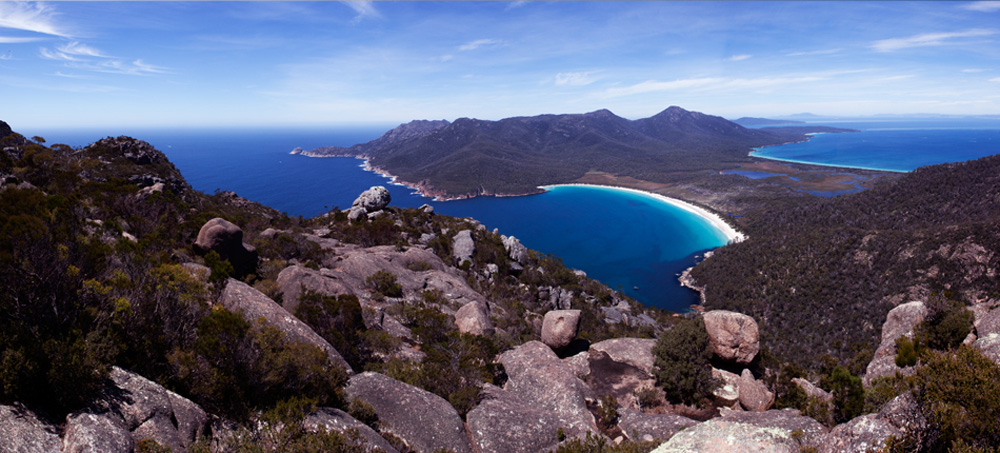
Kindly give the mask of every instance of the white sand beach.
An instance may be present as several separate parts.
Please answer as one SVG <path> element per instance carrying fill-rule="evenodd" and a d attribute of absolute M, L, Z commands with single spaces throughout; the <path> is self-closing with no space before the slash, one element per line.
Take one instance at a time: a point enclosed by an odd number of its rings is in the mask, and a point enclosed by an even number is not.
<path fill-rule="evenodd" d="M 708 223 L 725 235 L 727 242 L 732 243 L 740 242 L 746 239 L 746 235 L 736 229 L 728 223 L 723 220 L 719 215 L 706 209 L 681 200 L 655 193 L 631 188 L 590 184 L 576 184 L 561 184 L 540 186 L 540 189 L 547 190 L 551 188 L 565 186 L 590 187 L 603 189 L 623 191 L 650 197 L 662 202 L 669 204 L 704 218 Z"/>

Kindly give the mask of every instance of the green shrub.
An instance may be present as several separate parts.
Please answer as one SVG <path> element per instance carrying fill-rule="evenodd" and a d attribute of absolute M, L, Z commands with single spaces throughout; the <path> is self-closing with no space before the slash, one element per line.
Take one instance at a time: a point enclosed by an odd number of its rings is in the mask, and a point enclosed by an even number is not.
<path fill-rule="evenodd" d="M 933 297 L 928 300 L 926 317 L 916 328 L 917 335 L 923 338 L 924 344 L 933 349 L 941 351 L 954 349 L 961 343 L 972 330 L 974 317 L 973 313 L 965 308 L 961 302 Z"/>
<path fill-rule="evenodd" d="M 944 451 L 957 442 L 963 442 L 970 450 L 978 448 L 993 448 L 1000 443 L 1000 367 L 976 349 L 961 345 L 955 353 L 931 353 L 926 365 L 918 369 L 914 379 L 914 392 L 923 413 L 932 426 L 927 448 L 932 451 Z"/>
<path fill-rule="evenodd" d="M 679 320 L 670 330 L 662 333 L 652 351 L 654 356 L 655 374 L 658 383 L 664 390 L 669 401 L 690 404 L 699 404 L 711 396 L 718 383 L 712 377 L 710 360 L 712 352 L 709 343 L 709 338 L 703 322 L 699 317 Z"/>
<path fill-rule="evenodd" d="M 915 365 L 917 363 L 920 347 L 919 337 L 912 339 L 905 336 L 900 336 L 896 341 L 897 354 L 895 358 L 895 364 L 900 367 L 906 367 Z"/>
<path fill-rule="evenodd" d="M 835 366 L 831 372 L 820 380 L 819 386 L 829 391 L 833 396 L 834 407 L 832 416 L 836 423 L 842 423 L 850 420 L 859 415 L 863 412 L 865 395 L 861 379 L 850 374 L 846 367 Z"/>
<path fill-rule="evenodd" d="M 390 297 L 401 297 L 403 294 L 403 288 L 397 281 L 397 277 L 388 271 L 380 270 L 366 278 L 365 282 L 367 286 L 383 296 Z"/>

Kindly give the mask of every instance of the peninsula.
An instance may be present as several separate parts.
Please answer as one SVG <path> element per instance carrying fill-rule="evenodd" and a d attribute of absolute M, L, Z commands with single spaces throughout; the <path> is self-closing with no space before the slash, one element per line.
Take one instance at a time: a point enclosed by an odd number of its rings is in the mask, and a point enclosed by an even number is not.
<path fill-rule="evenodd" d="M 393 178 L 394 182 L 413 187 L 426 196 L 442 199 L 535 194 L 545 185 L 579 183 L 633 188 L 705 206 L 717 212 L 741 214 L 759 206 L 759 198 L 796 197 L 808 192 L 851 189 L 858 180 L 868 185 L 893 175 L 858 170 L 826 168 L 800 164 L 773 165 L 774 162 L 749 155 L 753 148 L 808 140 L 811 133 L 841 133 L 853 130 L 811 125 L 750 129 L 722 118 L 673 106 L 649 118 L 627 120 L 605 109 L 583 114 L 557 114 L 508 118 L 497 121 L 462 118 L 452 122 L 419 120 L 400 125 L 372 141 L 347 147 L 323 147 L 310 150 L 296 149 L 291 153 L 314 157 L 344 156 L 365 159 L 365 168 Z M 769 169 L 787 177 L 760 182 L 723 173 L 762 165 L 770 165 Z"/>

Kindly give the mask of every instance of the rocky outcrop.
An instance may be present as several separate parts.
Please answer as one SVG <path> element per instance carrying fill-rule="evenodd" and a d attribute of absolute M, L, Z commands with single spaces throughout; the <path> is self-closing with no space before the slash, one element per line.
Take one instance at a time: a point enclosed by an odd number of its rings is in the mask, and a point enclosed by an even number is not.
<path fill-rule="evenodd" d="M 744 369 L 737 382 L 739 395 L 739 401 L 741 406 L 748 411 L 757 412 L 761 412 L 766 411 L 772 407 L 775 401 L 775 394 L 769 391 L 765 383 L 755 379 L 749 369 Z"/>
<path fill-rule="evenodd" d="M 471 264 L 473 254 L 475 250 L 475 244 L 473 239 L 471 230 L 462 230 L 457 233 L 453 240 L 453 255 L 458 265 L 468 260 Z"/>
<path fill-rule="evenodd" d="M 831 393 L 825 391 L 817 386 L 806 380 L 801 378 L 793 378 L 791 381 L 804 391 L 807 397 L 816 399 L 822 402 L 830 404 L 832 403 L 833 397 Z"/>
<path fill-rule="evenodd" d="M 712 391 L 717 403 L 723 406 L 730 407 L 739 402 L 739 376 L 729 371 L 712 368 L 712 377 L 720 384 Z"/>
<path fill-rule="evenodd" d="M 0 453 L 31 452 L 55 452 L 60 450 L 62 446 L 56 428 L 40 420 L 32 411 L 20 406 L 12 406 L 0 405 Z"/>
<path fill-rule="evenodd" d="M 295 313 L 302 291 L 312 291 L 328 296 L 335 296 L 341 294 L 353 294 L 354 290 L 342 282 L 325 276 L 319 271 L 297 265 L 293 265 L 282 270 L 277 277 L 276 282 L 280 289 L 281 293 L 282 306 L 291 313 Z"/>
<path fill-rule="evenodd" d="M 541 332 L 541 339 L 544 344 L 555 350 L 563 349 L 571 343 L 576 336 L 579 326 L 580 310 L 553 310 L 548 312 L 544 315 Z"/>
<path fill-rule="evenodd" d="M 857 417 L 832 429 L 819 450 L 822 453 L 861 453 L 878 450 L 884 447 L 888 439 L 892 437 L 898 440 L 909 439 L 921 443 L 929 424 L 922 413 L 914 396 L 908 392 L 898 396 L 885 405 L 877 414 L 869 414 Z"/>
<path fill-rule="evenodd" d="M 863 453 L 871 451 L 877 451 L 885 446 L 885 441 L 891 436 L 898 435 L 898 430 L 887 421 L 879 418 L 877 414 L 870 414 L 857 417 L 848 422 L 834 427 L 819 450 L 822 453 Z"/>
<path fill-rule="evenodd" d="M 381 429 L 391 433 L 404 441 L 408 447 L 417 451 L 428 452 L 443 449 L 460 453 L 472 451 L 472 446 L 466 434 L 464 424 L 455 409 L 446 401 L 437 395 L 374 372 L 364 372 L 351 377 L 345 391 L 350 399 L 357 398 L 373 406 L 379 419 Z"/>
<path fill-rule="evenodd" d="M 391 200 L 391 196 L 388 190 L 383 186 L 373 186 L 359 195 L 352 204 L 352 208 L 361 208 L 367 213 L 372 213 L 383 209 L 388 206 Z"/>
<path fill-rule="evenodd" d="M 355 419 L 345 412 L 334 408 L 318 408 L 315 412 L 307 416 L 303 421 L 303 425 L 306 429 L 317 431 L 321 428 L 329 432 L 336 432 L 343 433 L 355 430 L 359 437 L 356 445 L 363 447 L 367 451 L 372 452 L 381 451 L 387 453 L 398 453 L 397 449 L 370 427 Z"/>
<path fill-rule="evenodd" d="M 526 263 L 528 256 L 528 250 L 515 236 L 507 236 L 501 235 L 501 239 L 504 246 L 508 253 L 508 256 L 514 261 L 522 265 Z"/>
<path fill-rule="evenodd" d="M 455 324 L 460 332 L 475 335 L 491 335 L 494 331 L 494 326 L 490 317 L 488 305 L 482 302 L 470 302 L 459 309 L 455 314 Z"/>
<path fill-rule="evenodd" d="M 561 428 L 566 437 L 576 437 L 587 432 L 569 425 L 555 412 L 534 407 L 516 396 L 500 388 L 487 384 L 480 393 L 481 403 L 467 414 L 468 429 L 475 445 L 481 452 L 496 452 L 529 453 L 554 450 L 560 442 L 558 435 Z"/>
<path fill-rule="evenodd" d="M 184 452 L 200 436 L 204 435 L 208 422 L 208 416 L 205 411 L 191 401 L 167 390 L 158 384 L 134 373 L 114 367 L 110 374 L 114 387 L 105 400 L 101 402 L 110 412 L 119 415 L 125 429 L 129 431 L 134 441 L 138 442 L 144 439 L 151 439 L 162 445 L 167 446 L 176 452 Z"/>
<path fill-rule="evenodd" d="M 88 146 L 88 148 L 99 147 L 104 147 L 111 149 L 118 150 L 122 156 L 134 163 L 140 165 L 146 165 L 169 162 L 167 157 L 147 142 L 128 137 L 122 136 L 117 138 L 109 137 L 100 140 Z"/>
<path fill-rule="evenodd" d="M 120 417 L 112 413 L 97 414 L 84 412 L 72 414 L 67 417 L 63 445 L 63 452 L 72 453 L 131 453 L 135 447 L 135 442 Z"/>
<path fill-rule="evenodd" d="M 613 360 L 609 355 L 601 351 L 588 351 L 587 374 L 583 378 L 596 395 L 613 395 L 621 407 L 640 407 L 636 395 L 639 390 L 645 388 L 653 388 L 657 385 L 655 378 L 645 371 L 631 365 Z"/>
<path fill-rule="evenodd" d="M 245 275 L 256 270 L 258 259 L 256 249 L 243 241 L 243 231 L 236 225 L 222 218 L 213 218 L 204 224 L 200 230 L 194 245 L 197 252 L 203 254 L 213 251 L 217 252 L 222 258 L 230 261 L 238 275 Z"/>
<path fill-rule="evenodd" d="M 595 420 L 586 405 L 586 398 L 594 396 L 585 383 L 578 378 L 572 367 L 560 360 L 550 348 L 538 341 L 531 341 L 501 354 L 498 359 L 504 366 L 509 379 L 503 389 L 512 394 L 527 406 L 554 414 L 564 422 L 563 429 L 571 429 L 575 432 L 597 432 Z"/>
<path fill-rule="evenodd" d="M 713 351 L 720 359 L 741 364 L 748 364 L 752 362 L 759 350 L 759 332 L 757 323 L 752 317 L 739 313 L 722 310 L 716 310 L 704 313 L 703 318 Z"/>
<path fill-rule="evenodd" d="M 323 350 L 334 364 L 344 367 L 350 373 L 354 372 L 336 349 L 304 323 L 293 316 L 281 306 L 249 285 L 234 279 L 229 279 L 220 299 L 220 304 L 228 310 L 240 313 L 248 320 L 253 322 L 262 316 L 268 324 L 273 326 L 285 333 L 288 339 L 316 346 Z"/>
<path fill-rule="evenodd" d="M 1000 333 L 992 333 L 985 336 L 981 336 L 972 343 L 972 346 L 980 350 L 984 355 L 995 363 L 1000 364 Z"/>
<path fill-rule="evenodd" d="M 880 344 L 866 370 L 863 380 L 865 387 L 870 386 L 873 380 L 880 377 L 893 375 L 897 372 L 905 371 L 895 364 L 896 348 L 896 340 L 903 335 L 912 339 L 914 328 L 926 317 L 927 309 L 923 302 L 915 301 L 900 305 L 890 310 L 882 327 L 882 334 Z"/>
<path fill-rule="evenodd" d="M 720 453 L 741 452 L 778 452 L 799 453 L 803 447 L 819 447 L 824 441 L 826 430 L 814 419 L 800 415 L 796 410 L 786 409 L 758 413 L 746 412 L 723 412 L 723 416 L 699 424 L 683 430 L 674 435 L 671 439 L 653 451 L 659 453 L 716 452 Z"/>
<path fill-rule="evenodd" d="M 682 430 L 697 425 L 697 421 L 675 414 L 647 414 L 631 409 L 626 408 L 619 411 L 619 418 L 618 426 L 629 439 L 638 442 L 646 442 L 656 440 L 664 441 L 670 439 L 673 435 Z"/>
<path fill-rule="evenodd" d="M 605 353 L 614 361 L 628 364 L 651 374 L 654 361 L 652 350 L 656 343 L 656 339 L 624 338 L 616 338 L 595 343 L 590 346 L 590 351 L 600 351 Z"/>

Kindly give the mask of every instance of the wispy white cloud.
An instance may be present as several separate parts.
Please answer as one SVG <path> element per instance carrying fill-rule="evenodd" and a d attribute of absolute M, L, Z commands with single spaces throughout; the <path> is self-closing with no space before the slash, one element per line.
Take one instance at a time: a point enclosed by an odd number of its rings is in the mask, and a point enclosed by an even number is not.
<path fill-rule="evenodd" d="M 973 29 L 959 32 L 931 33 L 921 34 L 903 38 L 893 38 L 876 41 L 869 46 L 875 50 L 881 52 L 889 52 L 907 48 L 944 45 L 956 39 L 964 38 L 990 36 L 996 34 L 997 30 L 985 29 Z"/>
<path fill-rule="evenodd" d="M 962 5 L 962 8 L 968 10 L 984 12 L 991 12 L 1000 11 L 1000 1 L 977 1 L 975 2 L 969 3 Z"/>
<path fill-rule="evenodd" d="M 835 54 L 840 52 L 844 49 L 838 48 L 831 49 L 827 49 L 810 51 L 803 51 L 787 53 L 786 56 L 794 57 L 797 56 L 805 56 L 828 55 Z"/>
<path fill-rule="evenodd" d="M 966 69 L 962 69 L 962 71 L 960 72 L 967 73 L 977 73 L 985 71 L 985 69 L 979 68 L 968 68 Z"/>
<path fill-rule="evenodd" d="M 458 49 L 461 51 L 471 51 L 486 46 L 494 46 L 502 43 L 502 40 L 492 39 L 479 39 L 467 43 L 462 45 Z"/>
<path fill-rule="evenodd" d="M 0 60 L 10 60 L 13 58 L 13 54 L 8 51 L 7 53 L 0 53 Z"/>
<path fill-rule="evenodd" d="M 734 55 L 728 58 L 729 61 L 743 61 L 751 58 L 752 56 L 753 55 L 745 54 L 740 54 L 738 55 Z"/>
<path fill-rule="evenodd" d="M 372 1 L 364 0 L 343 0 L 342 3 L 348 6 L 356 12 L 357 14 L 353 21 L 357 23 L 367 18 L 380 18 L 381 14 L 376 10 Z"/>
<path fill-rule="evenodd" d="M 651 80 L 625 87 L 616 87 L 607 89 L 604 93 L 604 97 L 618 97 L 653 92 L 684 90 L 705 92 L 710 91 L 757 90 L 780 86 L 820 81 L 826 77 L 812 76 L 799 76 L 797 77 L 730 78 L 715 77 L 705 78 L 682 79 L 671 81 L 659 81 Z"/>
<path fill-rule="evenodd" d="M 120 60 L 108 55 L 98 49 L 73 41 L 64 44 L 53 50 L 46 48 L 39 48 L 39 54 L 42 58 L 65 62 L 66 67 L 105 73 L 132 75 L 140 75 L 159 74 L 168 72 L 167 68 L 148 64 L 139 59 L 129 62 Z"/>
<path fill-rule="evenodd" d="M 1000 83 L 1000 77 L 995 78 L 989 79 L 990 82 Z"/>
<path fill-rule="evenodd" d="M 505 10 L 509 10 L 521 7 L 527 4 L 527 0 L 517 0 L 519 1 L 515 1 L 509 2 L 505 8 Z"/>
<path fill-rule="evenodd" d="M 585 86 L 593 83 L 599 79 L 591 75 L 593 72 L 573 72 L 571 73 L 558 73 L 555 77 L 555 85 L 560 86 Z"/>
<path fill-rule="evenodd" d="M 0 6 L 0 28 L 7 28 L 63 37 L 69 37 L 69 33 L 56 24 L 55 17 L 56 13 L 53 9 L 44 3 L 13 2 L 1 1 Z"/>
<path fill-rule="evenodd" d="M 42 40 L 44 38 L 30 37 L 20 37 L 0 36 L 0 43 L 9 44 L 13 44 L 33 42 Z"/>

